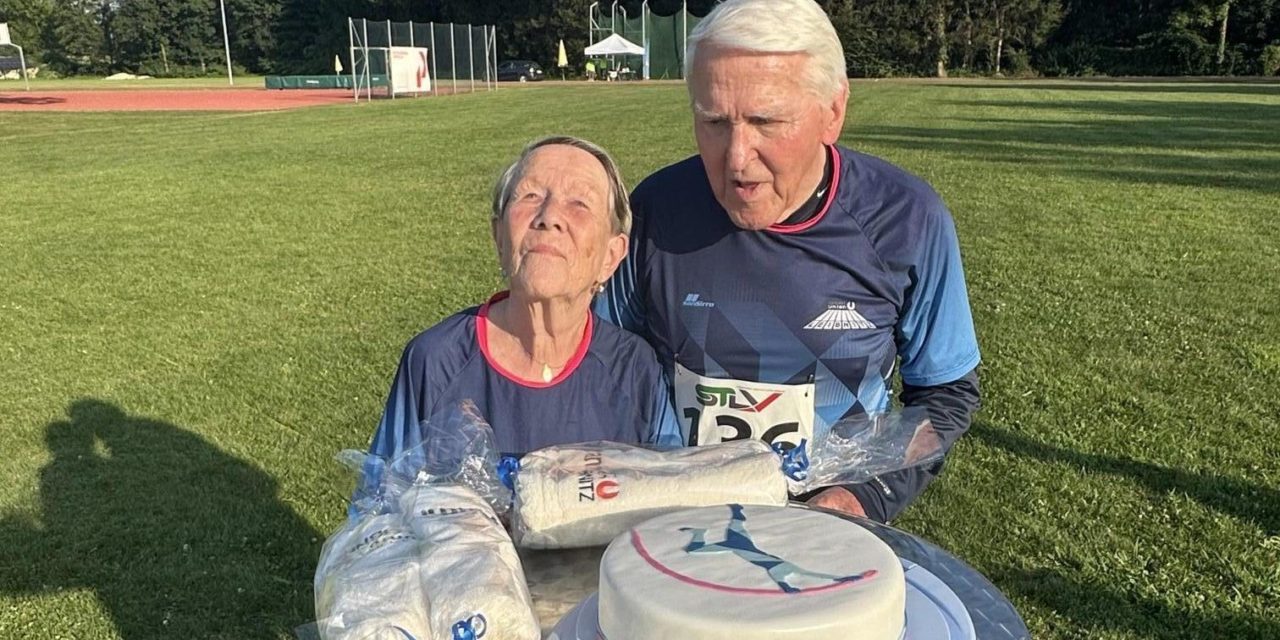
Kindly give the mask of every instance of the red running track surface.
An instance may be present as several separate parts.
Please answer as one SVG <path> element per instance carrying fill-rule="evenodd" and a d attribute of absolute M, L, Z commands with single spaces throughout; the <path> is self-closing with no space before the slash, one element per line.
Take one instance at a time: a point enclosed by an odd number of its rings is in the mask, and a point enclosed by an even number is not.
<path fill-rule="evenodd" d="M 122 90 L 38 91 L 30 92 L 5 90 L 0 92 L 0 111 L 255 111 L 278 110 L 353 101 L 352 93 L 348 90 L 283 90 L 213 89 L 209 90 Z"/>

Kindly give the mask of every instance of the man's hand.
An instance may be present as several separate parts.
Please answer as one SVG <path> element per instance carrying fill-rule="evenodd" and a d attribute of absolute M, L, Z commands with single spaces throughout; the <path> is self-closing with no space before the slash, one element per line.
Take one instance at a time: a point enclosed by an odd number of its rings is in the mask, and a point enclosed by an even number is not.
<path fill-rule="evenodd" d="M 829 487 L 808 500 L 806 504 L 867 518 L 864 508 L 853 493 L 842 487 Z"/>

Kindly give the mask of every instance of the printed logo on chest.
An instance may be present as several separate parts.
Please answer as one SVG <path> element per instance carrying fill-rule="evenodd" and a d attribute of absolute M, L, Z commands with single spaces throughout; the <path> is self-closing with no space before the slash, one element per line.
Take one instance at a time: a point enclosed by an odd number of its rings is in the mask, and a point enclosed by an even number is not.
<path fill-rule="evenodd" d="M 856 304 L 852 301 L 834 302 L 827 305 L 827 309 L 804 326 L 803 328 L 809 330 L 865 330 L 876 329 L 877 327 L 856 310 Z"/>

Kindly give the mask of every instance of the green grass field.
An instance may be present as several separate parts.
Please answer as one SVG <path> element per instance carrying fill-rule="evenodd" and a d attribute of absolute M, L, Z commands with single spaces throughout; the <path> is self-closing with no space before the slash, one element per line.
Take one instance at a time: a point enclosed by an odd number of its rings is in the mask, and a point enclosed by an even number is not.
<path fill-rule="evenodd" d="M 485 212 L 490 181 L 528 139 L 555 131 L 583 135 L 615 151 L 630 182 L 693 151 L 686 99 L 681 86 L 561 86 L 260 114 L 0 114 L 0 453 L 0 638 L 282 638 L 312 617 L 310 579 L 321 542 L 341 521 L 350 481 L 332 458 L 336 450 L 367 445 L 403 343 L 444 316 L 486 298 L 500 284 Z M 941 480 L 896 524 L 946 547 L 985 573 L 1014 600 L 1037 638 L 1280 638 L 1280 488 L 1280 84 L 855 83 L 844 143 L 898 163 L 930 180 L 951 206 L 959 228 L 983 355 L 984 408 Z"/>

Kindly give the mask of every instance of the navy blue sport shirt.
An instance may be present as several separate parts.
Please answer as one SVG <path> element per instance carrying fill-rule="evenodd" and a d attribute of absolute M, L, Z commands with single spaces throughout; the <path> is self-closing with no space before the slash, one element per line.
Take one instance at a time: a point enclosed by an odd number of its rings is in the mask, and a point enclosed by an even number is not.
<path fill-rule="evenodd" d="M 833 422 L 889 408 L 894 370 L 903 381 L 903 401 L 925 405 L 947 448 L 966 430 L 978 400 L 976 370 L 979 356 L 954 226 L 946 207 L 928 184 L 881 159 L 831 146 L 832 185 L 817 213 L 801 223 L 753 231 L 737 228 L 714 197 L 700 157 L 695 156 L 660 170 L 641 183 L 632 194 L 634 220 L 629 254 L 595 307 L 601 316 L 643 336 L 654 348 L 674 388 L 674 403 L 685 441 L 698 444 L 752 437 L 787 447 L 825 433 Z M 868 484 L 849 486 L 872 518 L 887 522 L 940 473 L 940 465 L 883 476 Z"/>
<path fill-rule="evenodd" d="M 671 407 L 667 385 L 651 348 L 638 337 L 591 316 L 576 354 L 551 382 L 524 380 L 505 370 L 489 356 L 485 330 L 488 306 L 507 296 L 500 292 L 484 305 L 456 313 L 412 339 L 405 348 L 380 423 L 372 441 L 371 453 L 390 460 L 422 443 L 421 422 L 434 416 L 446 417 L 464 401 L 471 400 L 492 427 L 500 452 L 517 455 L 551 445 L 601 440 L 631 443 L 683 444 Z"/>

